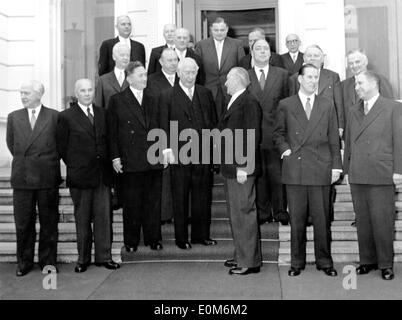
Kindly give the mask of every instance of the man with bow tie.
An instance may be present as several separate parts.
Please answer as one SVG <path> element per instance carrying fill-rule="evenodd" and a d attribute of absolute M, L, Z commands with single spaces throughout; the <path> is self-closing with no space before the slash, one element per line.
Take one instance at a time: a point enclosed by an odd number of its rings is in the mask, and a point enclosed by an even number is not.
<path fill-rule="evenodd" d="M 11 185 L 13 189 L 13 202 L 17 241 L 17 276 L 23 276 L 33 269 L 36 235 L 35 227 L 36 217 L 36 206 L 38 206 L 40 228 L 39 245 L 39 265 L 43 272 L 47 272 L 46 266 L 52 266 L 55 271 L 57 255 L 58 226 L 59 214 L 58 210 L 59 198 L 59 191 L 58 187 L 61 182 L 60 167 L 60 159 L 56 143 L 56 126 L 59 113 L 42 105 L 41 100 L 44 93 L 44 86 L 35 80 L 22 85 L 20 91 L 22 104 L 24 108 L 8 114 L 6 139 L 8 147 L 13 157 L 11 175 Z"/>
<path fill-rule="evenodd" d="M 282 183 L 286 185 L 287 195 L 291 226 L 291 268 L 288 272 L 289 276 L 298 276 L 305 267 L 306 261 L 306 226 L 308 214 L 312 217 L 314 233 L 314 250 L 317 270 L 323 270 L 327 276 L 336 276 L 337 272 L 333 267 L 333 261 L 331 255 L 330 204 L 330 186 L 339 179 L 342 168 L 336 111 L 333 102 L 316 94 L 318 83 L 318 68 L 311 64 L 305 64 L 299 72 L 298 80 L 300 88 L 297 94 L 279 102 L 275 131 L 273 135 L 274 143 L 283 159 L 282 172 Z"/>

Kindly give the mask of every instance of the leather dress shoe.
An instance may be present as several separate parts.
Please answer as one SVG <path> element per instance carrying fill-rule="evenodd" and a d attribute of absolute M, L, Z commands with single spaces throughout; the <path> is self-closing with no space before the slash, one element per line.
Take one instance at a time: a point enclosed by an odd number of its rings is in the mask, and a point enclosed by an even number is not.
<path fill-rule="evenodd" d="M 273 222 L 273 218 L 272 217 L 268 217 L 268 218 L 259 219 L 258 222 L 259 225 L 266 224 L 264 223 L 269 223 Z"/>
<path fill-rule="evenodd" d="M 157 242 L 158 243 L 154 243 L 150 245 L 151 250 L 155 250 L 158 251 L 163 249 L 163 247 L 161 243 Z"/>
<path fill-rule="evenodd" d="M 191 244 L 189 242 L 179 243 L 181 242 L 176 242 L 177 247 L 179 247 L 179 248 L 184 250 L 188 250 L 192 248 Z"/>
<path fill-rule="evenodd" d="M 32 267 L 27 267 L 29 268 L 17 268 L 16 272 L 16 276 L 19 277 L 21 277 L 29 273 L 32 269 Z"/>
<path fill-rule="evenodd" d="M 94 264 L 98 267 L 105 267 L 107 269 L 111 270 L 115 270 L 120 268 L 120 265 L 112 260 L 109 261 L 101 263 L 96 263 Z"/>
<path fill-rule="evenodd" d="M 351 224 L 352 227 L 356 227 L 356 221 L 353 221 Z"/>
<path fill-rule="evenodd" d="M 233 259 L 229 259 L 224 262 L 224 266 L 227 267 L 232 268 L 237 267 L 237 262 Z"/>
<path fill-rule="evenodd" d="M 382 278 L 385 280 L 390 280 L 394 279 L 394 273 L 392 269 L 393 268 L 385 268 L 387 269 L 383 269 L 381 270 L 382 276 Z"/>
<path fill-rule="evenodd" d="M 260 267 L 243 268 L 239 267 L 235 267 L 229 270 L 229 272 L 230 275 L 245 275 L 253 273 L 259 273 L 260 271 Z"/>
<path fill-rule="evenodd" d="M 334 277 L 337 276 L 337 271 L 332 267 L 325 268 L 317 267 L 317 271 L 318 270 L 322 271 L 328 276 Z"/>
<path fill-rule="evenodd" d="M 86 271 L 87 271 L 87 266 L 88 268 L 89 264 L 85 264 L 77 263 L 77 265 L 75 267 L 74 271 L 77 273 L 82 273 Z"/>
<path fill-rule="evenodd" d="M 205 239 L 201 240 L 192 240 L 191 243 L 194 244 L 201 244 L 206 246 L 210 246 L 217 245 L 217 241 L 212 239 Z"/>
<path fill-rule="evenodd" d="M 161 221 L 161 225 L 170 224 L 174 223 L 173 222 L 173 219 L 166 219 L 168 220 L 163 220 Z"/>
<path fill-rule="evenodd" d="M 136 246 L 132 246 L 124 245 L 124 248 L 127 253 L 134 252 L 138 251 L 137 250 L 137 247 Z"/>
<path fill-rule="evenodd" d="M 378 265 L 376 264 L 368 264 L 364 265 L 364 264 L 356 268 L 356 273 L 359 275 L 367 274 L 371 271 L 373 270 L 377 270 L 378 269 Z"/>
<path fill-rule="evenodd" d="M 291 267 L 288 272 L 288 276 L 292 277 L 300 275 L 302 268 Z"/>

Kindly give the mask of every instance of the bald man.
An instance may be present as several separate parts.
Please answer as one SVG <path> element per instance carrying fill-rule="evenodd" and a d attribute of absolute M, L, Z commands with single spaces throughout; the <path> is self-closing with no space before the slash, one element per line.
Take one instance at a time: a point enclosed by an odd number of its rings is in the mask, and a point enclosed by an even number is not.
<path fill-rule="evenodd" d="M 56 145 L 56 128 L 58 112 L 42 105 L 41 100 L 44 93 L 44 86 L 35 80 L 22 85 L 20 91 L 23 108 L 9 114 L 7 122 L 7 145 L 13 157 L 11 176 L 11 185 L 13 189 L 13 195 L 14 215 L 17 239 L 17 266 L 16 276 L 24 276 L 33 268 L 36 233 L 35 234 L 36 205 L 38 209 L 40 226 L 39 249 L 39 265 L 43 271 L 51 270 L 45 266 L 54 266 L 53 270 L 58 270 L 55 268 L 57 255 L 58 221 L 59 216 L 58 207 L 59 196 L 58 187 L 61 182 L 60 169 L 60 160 Z"/>
<path fill-rule="evenodd" d="M 173 49 L 175 48 L 174 41 L 176 26 L 177 25 L 171 24 L 166 24 L 163 29 L 163 36 L 167 44 L 153 48 L 151 52 L 148 67 L 148 75 L 150 75 L 154 73 L 159 71 L 161 69 L 160 66 L 159 60 L 164 49 L 168 48 Z"/>
<path fill-rule="evenodd" d="M 304 62 L 303 53 L 299 51 L 300 45 L 301 45 L 301 41 L 298 35 L 294 34 L 289 34 L 286 38 L 286 45 L 288 52 L 281 55 L 281 58 L 285 69 L 289 70 L 290 75 L 297 74 Z"/>
<path fill-rule="evenodd" d="M 128 16 L 125 15 L 117 17 L 116 22 L 116 30 L 118 31 L 118 35 L 116 38 L 105 40 L 102 44 L 100 48 L 100 52 L 98 66 L 98 72 L 99 76 L 101 76 L 112 71 L 115 65 L 115 61 L 113 59 L 113 48 L 116 43 L 121 42 L 126 44 L 130 49 L 130 61 L 139 61 L 145 65 L 145 48 L 143 44 L 139 42 L 135 41 L 130 38 L 132 31 L 132 24 L 131 20 Z"/>
<path fill-rule="evenodd" d="M 77 273 L 85 272 L 91 263 L 91 251 L 93 238 L 95 245 L 95 265 L 104 267 L 113 270 L 119 268 L 118 264 L 112 261 L 111 253 L 110 202 L 110 189 L 112 165 L 108 152 L 106 129 L 105 110 L 93 104 L 94 91 L 92 81 L 88 79 L 79 79 L 75 85 L 75 94 L 78 102 L 73 104 L 70 108 L 60 113 L 57 129 L 57 141 L 59 153 L 67 167 L 67 174 L 66 183 L 69 188 L 74 207 L 74 213 L 77 237 L 78 261 L 74 271 Z M 93 222 L 93 231 L 90 223 Z"/>

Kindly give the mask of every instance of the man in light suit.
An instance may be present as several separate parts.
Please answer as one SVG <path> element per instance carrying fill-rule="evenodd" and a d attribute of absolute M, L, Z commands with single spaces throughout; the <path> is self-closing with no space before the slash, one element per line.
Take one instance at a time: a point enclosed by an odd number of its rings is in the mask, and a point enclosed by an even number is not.
<path fill-rule="evenodd" d="M 112 260 L 111 250 L 110 205 L 111 162 L 109 156 L 107 142 L 105 109 L 93 105 L 94 91 L 92 81 L 88 79 L 79 79 L 75 85 L 75 92 L 78 102 L 73 104 L 70 108 L 60 113 L 57 128 L 57 142 L 59 151 L 63 160 L 67 167 L 67 176 L 66 183 L 69 188 L 74 207 L 74 213 L 77 237 L 78 260 L 75 269 L 75 273 L 81 273 L 86 271 L 91 262 L 92 240 L 95 244 L 95 265 L 104 267 L 113 270 L 117 269 L 121 266 Z M 93 231 L 91 226 L 93 221 Z"/>
<path fill-rule="evenodd" d="M 289 71 L 290 75 L 297 74 L 304 62 L 303 55 L 299 50 L 301 43 L 299 36 L 295 34 L 289 34 L 286 38 L 286 46 L 288 49 L 287 53 L 280 55 L 285 69 Z"/>
<path fill-rule="evenodd" d="M 126 80 L 125 69 L 130 61 L 130 50 L 125 43 L 118 42 L 114 45 L 113 50 L 113 60 L 115 61 L 115 65 L 114 70 L 101 76 L 98 81 L 96 86 L 95 93 L 95 104 L 100 107 L 104 108 L 108 107 L 109 100 L 111 96 L 124 90 L 128 87 L 128 83 Z"/>
<path fill-rule="evenodd" d="M 123 217 L 124 249 L 127 253 L 136 251 L 140 240 L 141 228 L 143 232 L 145 246 L 150 246 L 150 250 L 160 250 L 164 247 L 159 241 L 161 237 L 161 202 L 162 180 L 162 165 L 152 165 L 147 158 L 147 152 L 153 142 L 147 140 L 149 131 L 155 128 L 160 128 L 160 114 L 158 100 L 150 91 L 146 90 L 147 82 L 147 73 L 144 67 L 140 62 L 130 62 L 127 68 L 127 79 L 130 84 L 129 88 L 111 98 L 108 113 L 109 142 L 114 171 L 121 175 L 123 194 Z"/>
<path fill-rule="evenodd" d="M 298 80 L 300 84 L 300 90 L 297 94 L 281 101 L 279 105 L 276 127 L 274 133 L 274 143 L 283 159 L 282 174 L 282 183 L 286 184 L 291 226 L 291 268 L 288 272 L 289 276 L 298 276 L 305 267 L 306 259 L 306 225 L 308 212 L 312 218 L 314 233 L 314 248 L 317 270 L 323 270 L 327 276 L 336 276 L 337 272 L 333 267 L 333 263 L 331 255 L 330 204 L 330 185 L 338 180 L 342 171 L 342 166 L 336 112 L 332 101 L 315 94 L 318 84 L 318 68 L 311 64 L 306 64 L 300 69 Z"/>
<path fill-rule="evenodd" d="M 111 39 L 106 40 L 101 44 L 98 65 L 98 72 L 99 76 L 101 76 L 112 71 L 115 65 L 115 61 L 113 59 L 113 48 L 116 43 L 121 42 L 126 44 L 130 49 L 130 61 L 139 61 L 145 65 L 145 48 L 143 44 L 134 40 L 130 38 L 132 32 L 132 28 L 131 19 L 127 16 L 118 16 L 116 22 L 116 28 L 118 31 L 118 37 Z"/>
<path fill-rule="evenodd" d="M 402 105 L 398 102 L 382 97 L 379 92 L 379 77 L 369 71 L 363 71 L 356 76 L 356 91 L 361 101 L 351 108 L 347 126 L 344 165 L 351 189 L 353 205 L 356 216 L 356 223 L 358 238 L 360 265 L 356 270 L 357 274 L 365 274 L 380 267 L 383 280 L 390 280 L 394 278 L 393 267 L 393 251 L 395 208 L 395 186 L 402 187 Z"/>
<path fill-rule="evenodd" d="M 13 189 L 13 202 L 17 241 L 17 276 L 25 276 L 33 267 L 36 236 L 35 226 L 36 218 L 36 205 L 38 209 L 40 226 L 39 247 L 39 265 L 44 273 L 52 269 L 57 272 L 56 268 L 59 212 L 58 213 L 59 195 L 58 187 L 61 182 L 60 169 L 60 159 L 56 143 L 56 129 L 58 112 L 42 105 L 41 100 L 44 93 L 44 86 L 35 80 L 22 85 L 20 91 L 22 104 L 24 108 L 8 114 L 6 139 L 8 147 L 13 157 L 11 175 L 11 185 Z"/>
<path fill-rule="evenodd" d="M 249 74 L 244 68 L 235 67 L 228 73 L 226 87 L 231 98 L 224 114 L 218 126 L 219 130 L 229 131 L 234 137 L 236 132 L 242 131 L 242 140 L 237 133 L 233 142 L 229 144 L 227 139 L 222 139 L 221 148 L 221 171 L 224 178 L 225 192 L 228 205 L 228 210 L 235 249 L 233 258 L 226 261 L 224 265 L 231 268 L 228 274 L 235 275 L 246 275 L 252 273 L 258 273 L 262 264 L 261 245 L 257 218 L 255 177 L 260 173 L 258 157 L 258 150 L 260 142 L 261 109 L 256 98 L 245 89 L 250 83 Z M 247 163 L 241 163 L 236 157 L 240 150 L 247 151 Z M 249 136 L 251 130 L 255 136 Z M 229 155 L 233 156 L 230 160 Z"/>
<path fill-rule="evenodd" d="M 225 100 L 227 96 L 224 84 L 228 73 L 233 67 L 238 66 L 241 60 L 245 55 L 243 46 L 241 41 L 226 36 L 229 29 L 227 24 L 224 19 L 219 17 L 213 22 L 210 30 L 212 35 L 210 38 L 197 42 L 195 51 L 201 58 L 205 73 L 205 87 L 212 91 L 217 110 L 218 120 L 224 111 Z"/>
<path fill-rule="evenodd" d="M 262 109 L 263 114 L 262 121 L 262 140 L 260 150 L 262 171 L 262 175 L 257 178 L 257 207 L 259 222 L 262 223 L 266 221 L 270 222 L 274 219 L 281 222 L 283 225 L 287 225 L 289 220 L 288 214 L 286 208 L 286 199 L 281 181 L 281 160 L 277 150 L 274 148 L 272 137 L 276 114 L 279 101 L 288 97 L 288 83 L 289 79 L 287 70 L 269 65 L 270 55 L 270 46 L 266 40 L 257 40 L 251 47 L 254 60 L 254 68 L 248 71 L 251 83 L 248 89 L 257 99 Z"/>
<path fill-rule="evenodd" d="M 184 146 L 192 145 L 192 137 L 187 135 L 187 141 L 179 141 L 176 151 L 171 144 L 168 136 L 168 149 L 164 150 L 165 163 L 169 163 L 171 172 L 175 233 L 175 240 L 178 247 L 185 250 L 191 249 L 191 245 L 188 240 L 188 226 L 189 204 L 191 202 L 191 244 L 201 244 L 206 246 L 217 245 L 216 241 L 210 238 L 211 209 L 212 197 L 212 167 L 210 163 L 206 164 L 201 161 L 203 153 L 202 144 L 196 144 L 190 148 L 198 148 L 199 158 L 195 160 L 179 158 L 179 151 Z M 161 127 L 166 133 L 170 133 L 170 124 L 177 124 L 179 132 L 196 132 L 201 138 L 203 129 L 213 129 L 217 123 L 215 106 L 211 92 L 207 89 L 195 83 L 197 75 L 198 66 L 193 58 L 183 58 L 178 64 L 178 73 L 180 80 L 173 88 L 163 92 L 160 97 Z"/>
<path fill-rule="evenodd" d="M 356 76 L 362 72 L 367 71 L 368 59 L 365 53 L 359 50 L 353 50 L 348 53 L 346 58 L 348 67 L 352 75 L 350 78 L 348 78 L 341 82 L 342 91 L 343 95 L 343 101 L 345 120 L 347 122 L 348 115 L 350 108 L 354 105 L 359 102 L 359 98 L 355 89 L 355 80 Z M 389 82 L 384 76 L 377 74 L 379 81 L 379 91 L 382 97 L 393 99 L 394 98 L 391 86 Z"/>
<path fill-rule="evenodd" d="M 166 24 L 163 29 L 163 37 L 165 38 L 166 44 L 158 47 L 153 48 L 151 52 L 148 67 L 148 75 L 150 75 L 161 70 L 161 67 L 159 61 L 160 58 L 163 50 L 167 48 L 173 49 L 175 48 L 175 44 L 174 44 L 176 25 L 172 24 Z"/>
<path fill-rule="evenodd" d="M 318 86 L 315 93 L 319 96 L 324 97 L 333 102 L 336 110 L 339 130 L 339 135 L 342 137 L 345 126 L 344 112 L 342 94 L 342 90 L 340 84 L 340 79 L 338 74 L 330 70 L 322 68 L 324 61 L 324 54 L 321 48 L 317 45 L 311 45 L 306 48 L 304 55 L 304 63 L 313 64 L 319 71 L 319 79 Z M 289 91 L 290 95 L 294 95 L 298 93 L 300 86 L 298 79 L 298 74 L 296 73 L 290 77 L 290 84 Z"/>
<path fill-rule="evenodd" d="M 254 61 L 252 56 L 252 52 L 251 48 L 254 42 L 258 40 L 266 40 L 265 33 L 265 32 L 262 28 L 256 27 L 258 28 L 255 28 L 250 32 L 248 36 L 248 40 L 250 52 L 242 58 L 239 64 L 239 66 L 247 70 L 252 69 L 254 66 Z M 274 52 L 271 52 L 270 61 L 269 59 L 269 64 L 273 66 L 284 68 L 284 66 L 282 62 L 281 56 Z"/>

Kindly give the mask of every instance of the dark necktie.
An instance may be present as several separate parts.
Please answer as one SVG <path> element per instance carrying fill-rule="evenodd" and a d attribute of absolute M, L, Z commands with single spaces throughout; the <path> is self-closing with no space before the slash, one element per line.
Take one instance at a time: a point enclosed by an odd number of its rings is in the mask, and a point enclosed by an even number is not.
<path fill-rule="evenodd" d="M 261 89 L 262 90 L 264 90 L 266 80 L 265 79 L 265 74 L 263 69 L 260 69 L 261 74 L 260 77 L 259 81 Z"/>
<path fill-rule="evenodd" d="M 305 110 L 307 118 L 310 119 L 311 112 L 312 108 L 310 102 L 310 98 L 307 98 L 307 101 L 305 106 Z"/>
<path fill-rule="evenodd" d="M 89 107 L 87 107 L 87 115 L 89 120 L 92 125 L 94 125 L 94 119 L 93 115 L 92 115 Z"/>

